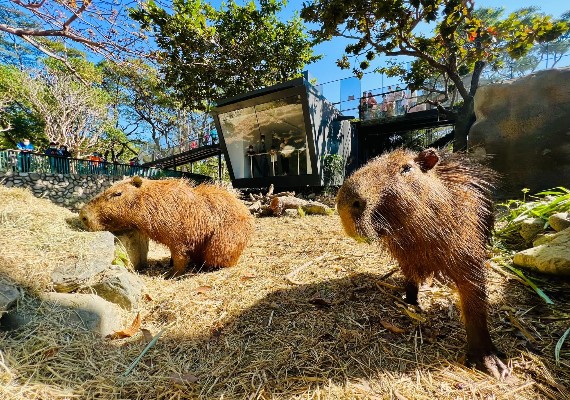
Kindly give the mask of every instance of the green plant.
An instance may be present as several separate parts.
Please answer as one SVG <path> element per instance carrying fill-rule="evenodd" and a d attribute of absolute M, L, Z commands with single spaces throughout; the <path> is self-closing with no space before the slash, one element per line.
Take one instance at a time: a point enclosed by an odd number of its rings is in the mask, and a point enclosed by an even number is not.
<path fill-rule="evenodd" d="M 522 221 L 528 218 L 540 218 L 544 220 L 546 228 L 548 218 L 553 214 L 560 212 L 566 212 L 570 211 L 570 190 L 563 187 L 557 187 L 529 196 L 530 201 L 527 201 L 526 195 L 530 189 L 523 189 L 523 200 L 509 200 L 497 206 L 507 213 L 497 221 L 501 228 L 495 231 L 495 238 L 504 244 L 508 245 L 517 244 L 521 241 L 519 233 Z"/>
<path fill-rule="evenodd" d="M 344 178 L 345 159 L 341 155 L 337 154 L 326 154 L 323 158 L 323 175 L 326 186 L 337 185 L 341 185 Z"/>

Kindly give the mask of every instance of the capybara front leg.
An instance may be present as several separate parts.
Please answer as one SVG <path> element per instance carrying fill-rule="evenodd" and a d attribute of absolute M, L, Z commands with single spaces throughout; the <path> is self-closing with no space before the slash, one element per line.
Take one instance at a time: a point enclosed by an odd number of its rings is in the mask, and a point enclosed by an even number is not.
<path fill-rule="evenodd" d="M 406 278 L 405 285 L 405 294 L 406 292 L 405 299 L 406 303 L 410 304 L 411 305 L 418 305 L 418 301 L 419 283 L 415 281 L 408 278 Z"/>
<path fill-rule="evenodd" d="M 487 373 L 498 379 L 504 379 L 510 375 L 510 370 L 504 363 L 497 354 L 497 351 L 491 340 L 487 324 L 487 304 L 484 283 L 480 282 L 471 282 L 466 281 L 458 283 L 461 305 L 461 309 L 465 324 L 467 335 L 467 354 L 466 361 L 468 365 L 473 365 L 478 369 Z"/>
<path fill-rule="evenodd" d="M 183 275 L 189 262 L 188 256 L 177 254 L 171 251 L 172 270 L 168 277 L 172 278 Z"/>

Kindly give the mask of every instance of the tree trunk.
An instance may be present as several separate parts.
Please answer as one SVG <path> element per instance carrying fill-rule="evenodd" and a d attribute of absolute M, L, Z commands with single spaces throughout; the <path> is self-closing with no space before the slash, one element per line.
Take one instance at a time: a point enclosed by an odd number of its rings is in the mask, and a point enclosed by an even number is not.
<path fill-rule="evenodd" d="M 474 106 L 474 100 L 473 96 L 469 96 L 464 102 L 464 103 L 457 115 L 454 129 L 455 131 L 455 135 L 453 147 L 454 152 L 467 150 L 467 140 L 469 131 L 471 127 L 475 121 Z"/>

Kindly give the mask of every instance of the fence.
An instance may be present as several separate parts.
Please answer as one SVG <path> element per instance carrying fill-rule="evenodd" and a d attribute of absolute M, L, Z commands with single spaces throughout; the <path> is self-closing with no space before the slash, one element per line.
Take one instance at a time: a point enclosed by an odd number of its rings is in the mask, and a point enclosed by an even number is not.
<path fill-rule="evenodd" d="M 92 160 L 69 158 L 57 156 L 49 156 L 44 154 L 17 150 L 5 150 L 0 152 L 0 172 L 26 172 L 60 174 L 95 175 L 118 176 L 132 176 L 136 175 L 152 179 L 157 179 L 167 177 L 186 177 L 195 179 L 202 176 L 180 171 L 162 169 L 154 167 L 143 167 L 138 165 L 134 165 L 112 162 Z"/>

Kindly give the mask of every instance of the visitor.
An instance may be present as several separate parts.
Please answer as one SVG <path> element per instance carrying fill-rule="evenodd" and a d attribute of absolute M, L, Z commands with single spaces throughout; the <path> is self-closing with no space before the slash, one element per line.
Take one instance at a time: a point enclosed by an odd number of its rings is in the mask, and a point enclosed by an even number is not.
<path fill-rule="evenodd" d="M 31 153 L 34 149 L 33 145 L 28 138 L 24 138 L 23 141 L 18 143 L 17 147 L 20 151 L 18 156 L 19 160 L 19 168 L 20 172 L 30 172 L 31 160 L 32 156 Z"/>
<path fill-rule="evenodd" d="M 246 152 L 246 156 L 248 157 L 248 162 L 250 173 L 250 177 L 253 178 L 261 174 L 256 155 L 257 154 L 252 144 L 250 144 Z"/>
<path fill-rule="evenodd" d="M 282 175 L 289 175 L 290 172 L 289 163 L 290 158 L 293 153 L 295 149 L 294 147 L 288 144 L 288 140 L 284 139 L 280 146 L 281 162 L 282 171 Z"/>
<path fill-rule="evenodd" d="M 100 164 L 102 160 L 98 152 L 93 152 L 93 154 L 88 158 L 89 162 L 89 168 L 91 173 L 94 174 L 98 174 L 99 172 Z"/>
<path fill-rule="evenodd" d="M 395 106 L 395 94 L 391 86 L 388 86 L 387 92 L 386 95 L 386 110 L 387 108 L 386 115 L 388 117 L 392 117 L 394 116 Z"/>
<path fill-rule="evenodd" d="M 60 168 L 59 163 L 59 151 L 55 142 L 50 142 L 49 146 L 44 152 L 44 154 L 48 156 L 48 159 L 51 173 L 59 173 Z"/>
<path fill-rule="evenodd" d="M 65 145 L 61 145 L 58 152 L 59 152 L 60 160 L 60 166 L 61 168 L 60 173 L 65 174 L 69 174 L 70 172 L 70 162 L 71 154 L 68 150 L 67 146 Z"/>

